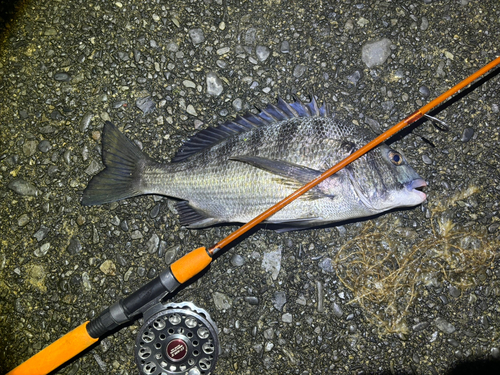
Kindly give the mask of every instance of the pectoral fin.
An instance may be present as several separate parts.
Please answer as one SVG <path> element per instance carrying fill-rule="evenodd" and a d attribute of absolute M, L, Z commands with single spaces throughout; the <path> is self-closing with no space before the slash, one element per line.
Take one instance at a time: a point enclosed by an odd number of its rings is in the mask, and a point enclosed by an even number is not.
<path fill-rule="evenodd" d="M 292 188 L 297 189 L 321 175 L 322 172 L 314 169 L 285 161 L 281 161 L 255 156 L 242 155 L 231 157 L 230 160 L 243 162 L 278 176 L 281 177 L 280 182 Z M 310 199 L 316 199 L 325 198 L 325 196 L 332 196 L 328 192 L 323 190 L 320 184 L 303 195 Z"/>

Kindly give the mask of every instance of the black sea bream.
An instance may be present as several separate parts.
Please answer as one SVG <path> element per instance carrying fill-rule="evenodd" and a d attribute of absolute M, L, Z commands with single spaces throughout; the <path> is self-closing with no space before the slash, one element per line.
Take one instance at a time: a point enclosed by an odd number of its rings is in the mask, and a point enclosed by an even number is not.
<path fill-rule="evenodd" d="M 145 194 L 160 194 L 181 199 L 177 206 L 182 224 L 192 228 L 199 228 L 227 222 L 247 222 L 359 148 L 376 136 L 369 130 L 343 121 L 329 114 L 325 106 L 319 107 L 314 99 L 306 105 L 298 100 L 290 104 L 279 98 L 276 105 L 269 105 L 257 115 L 249 114 L 218 126 L 200 131 L 182 146 L 170 164 L 161 164 L 148 157 L 109 122 L 105 122 L 102 139 L 103 161 L 106 168 L 93 177 L 83 194 L 82 205 L 96 205 Z M 417 206 L 427 198 L 419 189 L 427 184 L 407 163 L 403 155 L 385 144 L 381 144 L 269 218 L 266 222 L 278 224 L 290 229 L 302 228 L 369 216 L 398 207 Z"/>

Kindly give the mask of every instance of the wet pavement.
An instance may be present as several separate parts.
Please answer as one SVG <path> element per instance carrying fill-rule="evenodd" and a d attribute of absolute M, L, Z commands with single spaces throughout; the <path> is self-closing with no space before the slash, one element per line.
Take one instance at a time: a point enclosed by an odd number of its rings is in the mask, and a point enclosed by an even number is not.
<path fill-rule="evenodd" d="M 306 101 L 312 92 L 344 119 L 379 131 L 385 130 L 499 55 L 500 5 L 497 1 L 398 1 L 292 2 L 278 1 L 73 1 L 22 1 L 17 14 L 3 31 L 0 58 L 1 89 L 0 162 L 0 373 L 8 370 L 156 276 L 176 259 L 196 247 L 213 245 L 237 227 L 231 225 L 193 231 L 180 226 L 173 200 L 152 195 L 95 207 L 82 207 L 79 199 L 90 178 L 101 169 L 100 140 L 104 120 L 112 120 L 156 160 L 167 162 L 183 142 L 199 130 L 283 97 L 291 101 L 294 94 Z M 191 301 L 208 311 L 218 327 L 221 350 L 215 374 L 286 374 L 473 373 L 469 366 L 488 368 L 500 361 L 499 180 L 500 138 L 498 76 L 491 76 L 447 106 L 432 113 L 450 129 L 424 121 L 393 142 L 428 184 L 426 202 L 419 207 L 389 213 L 373 219 L 313 230 L 279 233 L 263 228 L 224 252 L 202 275 L 172 297 L 171 302 Z M 59 370 L 60 374 L 137 374 L 133 351 L 140 320 L 101 340 L 96 346 Z"/>

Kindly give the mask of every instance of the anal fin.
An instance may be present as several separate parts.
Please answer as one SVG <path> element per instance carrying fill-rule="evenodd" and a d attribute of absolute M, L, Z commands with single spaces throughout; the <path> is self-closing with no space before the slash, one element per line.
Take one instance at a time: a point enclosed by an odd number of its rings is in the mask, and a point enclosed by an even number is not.
<path fill-rule="evenodd" d="M 192 229 L 209 227 L 210 226 L 220 223 L 220 220 L 205 215 L 191 206 L 188 201 L 180 201 L 175 206 L 180 218 L 180 224 L 187 227 Z"/>

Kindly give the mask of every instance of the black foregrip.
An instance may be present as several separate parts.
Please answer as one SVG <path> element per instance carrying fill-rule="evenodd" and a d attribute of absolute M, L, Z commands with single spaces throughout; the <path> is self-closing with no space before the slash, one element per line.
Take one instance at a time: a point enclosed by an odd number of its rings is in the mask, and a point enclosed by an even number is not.
<path fill-rule="evenodd" d="M 168 268 L 157 277 L 141 287 L 136 291 L 106 309 L 97 317 L 89 322 L 87 326 L 87 331 L 91 337 L 98 338 L 103 336 L 123 324 L 134 319 L 152 304 L 158 303 L 168 292 L 172 292 L 178 288 L 180 284 L 175 278 Z"/>
<path fill-rule="evenodd" d="M 105 309 L 99 316 L 89 322 L 86 328 L 89 335 L 94 338 L 98 338 L 105 335 L 119 326 L 119 324 L 114 321 L 111 316 L 109 308 Z"/>

